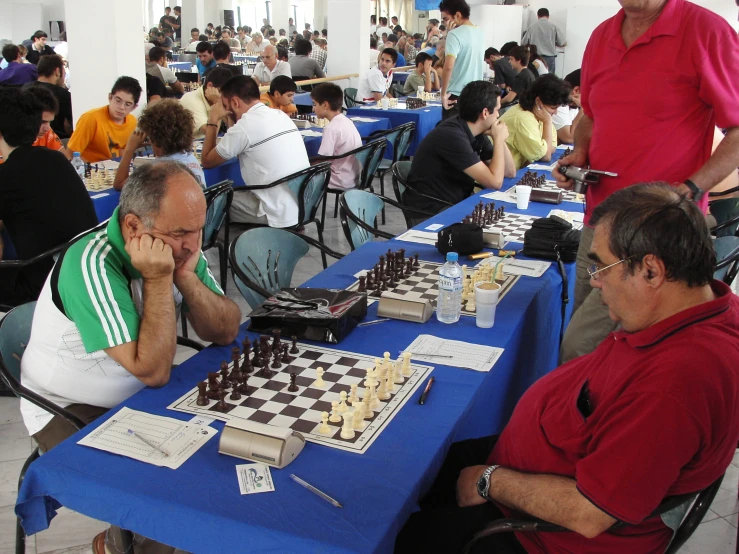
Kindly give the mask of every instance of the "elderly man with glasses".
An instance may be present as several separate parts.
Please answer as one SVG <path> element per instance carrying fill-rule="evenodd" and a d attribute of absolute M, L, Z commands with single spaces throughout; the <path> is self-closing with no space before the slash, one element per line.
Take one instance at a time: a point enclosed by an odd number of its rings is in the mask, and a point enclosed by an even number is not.
<path fill-rule="evenodd" d="M 130 136 L 137 126 L 137 118 L 130 113 L 137 107 L 142 90 L 138 81 L 131 77 L 119 77 L 115 83 L 108 98 L 108 105 L 88 111 L 81 116 L 68 143 L 67 148 L 72 152 L 79 152 L 83 160 L 88 163 L 93 163 L 120 157 Z"/>
<path fill-rule="evenodd" d="M 664 552 L 673 534 L 660 517 L 650 516 L 666 497 L 698 492 L 716 481 L 732 462 L 739 435 L 739 302 L 727 285 L 712 279 L 715 254 L 707 226 L 699 208 L 666 184 L 642 184 L 616 191 L 591 213 L 594 236 L 589 252 L 591 283 L 621 329 L 609 335 L 593 352 L 566 363 L 537 381 L 520 399 L 501 435 L 454 443 L 433 487 L 398 536 L 395 552 L 455 552 L 488 523 L 504 517 L 551 522 L 569 530 L 555 533 L 509 533 L 490 535 L 479 551 L 503 553 L 620 552 Z M 610 528 L 617 523 L 627 524 L 616 531 Z"/>

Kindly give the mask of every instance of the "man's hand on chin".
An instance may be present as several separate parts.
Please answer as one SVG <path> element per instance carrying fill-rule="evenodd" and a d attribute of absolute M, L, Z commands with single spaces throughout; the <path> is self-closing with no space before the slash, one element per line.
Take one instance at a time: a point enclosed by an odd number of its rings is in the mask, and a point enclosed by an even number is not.
<path fill-rule="evenodd" d="M 457 486 L 456 490 L 457 502 L 460 507 L 470 507 L 483 504 L 487 501 L 479 495 L 477 491 L 477 483 L 485 470 L 489 466 L 483 465 L 477 465 L 468 467 L 462 470 L 457 481 Z"/>

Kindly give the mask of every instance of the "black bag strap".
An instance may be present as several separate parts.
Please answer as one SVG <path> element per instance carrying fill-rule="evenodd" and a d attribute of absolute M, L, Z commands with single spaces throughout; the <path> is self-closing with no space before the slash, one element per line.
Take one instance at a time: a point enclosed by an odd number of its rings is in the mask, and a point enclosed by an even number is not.
<path fill-rule="evenodd" d="M 561 346 L 563 338 L 564 329 L 566 313 L 566 307 L 569 301 L 568 286 L 568 280 L 566 270 L 560 254 L 560 249 L 558 245 L 554 245 L 554 249 L 556 253 L 557 263 L 562 279 L 562 287 L 561 318 L 561 322 L 559 342 Z"/>

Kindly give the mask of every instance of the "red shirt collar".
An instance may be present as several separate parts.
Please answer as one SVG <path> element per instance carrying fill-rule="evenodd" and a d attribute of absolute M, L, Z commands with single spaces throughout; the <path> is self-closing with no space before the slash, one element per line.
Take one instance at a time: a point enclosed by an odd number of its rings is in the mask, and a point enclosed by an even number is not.
<path fill-rule="evenodd" d="M 619 340 L 625 340 L 632 348 L 643 348 L 655 345 L 670 336 L 687 327 L 723 313 L 728 310 L 733 299 L 733 293 L 728 285 L 720 281 L 712 280 L 711 287 L 717 297 L 715 300 L 703 303 L 678 313 L 643 330 L 635 333 L 629 333 L 622 330 L 614 333 L 614 339 Z"/>
<path fill-rule="evenodd" d="M 657 20 L 649 27 L 647 31 L 632 44 L 631 48 L 637 45 L 650 42 L 652 38 L 659 36 L 676 36 L 681 23 L 684 0 L 667 0 Z M 621 30 L 623 22 L 625 18 L 625 11 L 622 9 L 612 18 L 609 31 L 610 44 L 620 49 L 625 50 L 625 45 L 621 36 Z"/>

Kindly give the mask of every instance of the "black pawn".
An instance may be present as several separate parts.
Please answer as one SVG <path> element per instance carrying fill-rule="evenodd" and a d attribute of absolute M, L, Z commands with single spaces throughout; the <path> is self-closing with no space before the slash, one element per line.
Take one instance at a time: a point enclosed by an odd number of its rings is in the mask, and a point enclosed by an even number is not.
<path fill-rule="evenodd" d="M 228 364 L 224 361 L 221 365 L 221 388 L 225 389 L 230 388 L 230 381 L 228 375 Z"/>
<path fill-rule="evenodd" d="M 271 367 L 273 369 L 279 369 L 283 366 L 280 360 L 280 354 L 279 349 L 276 349 L 273 354 L 273 361 Z"/>
<path fill-rule="evenodd" d="M 296 335 L 291 337 L 292 342 L 292 346 L 290 349 L 289 353 L 292 354 L 298 354 L 299 350 L 297 346 L 297 339 Z"/>
<path fill-rule="evenodd" d="M 281 361 L 286 364 L 287 364 L 291 363 L 294 359 L 289 354 L 289 348 L 287 344 L 283 344 L 282 347 L 282 352 Z"/>
<path fill-rule="evenodd" d="M 228 405 L 225 401 L 226 393 L 226 391 L 222 389 L 219 394 L 219 401 L 215 406 L 215 410 L 224 413 L 228 411 Z"/>
<path fill-rule="evenodd" d="M 290 384 L 287 390 L 290 392 L 297 392 L 299 389 L 297 385 L 296 384 L 296 373 L 292 372 L 290 374 Z"/>

